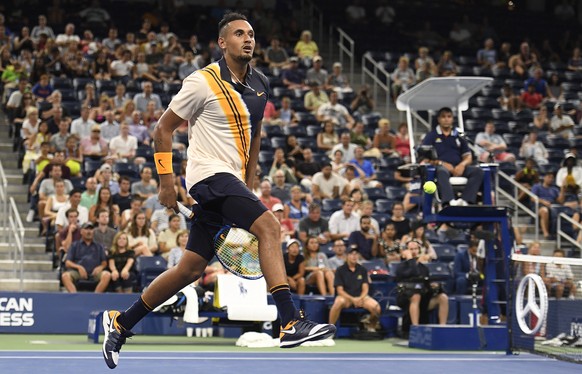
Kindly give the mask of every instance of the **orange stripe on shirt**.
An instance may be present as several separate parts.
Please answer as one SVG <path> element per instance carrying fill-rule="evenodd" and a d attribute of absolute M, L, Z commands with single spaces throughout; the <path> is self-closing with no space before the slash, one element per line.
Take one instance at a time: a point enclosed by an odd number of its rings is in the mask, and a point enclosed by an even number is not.
<path fill-rule="evenodd" d="M 250 117 L 245 104 L 242 100 L 240 96 L 228 82 L 223 81 L 220 77 L 219 65 L 214 66 L 210 65 L 202 70 L 210 88 L 218 100 L 230 127 L 232 135 L 236 143 L 238 152 L 242 165 L 242 180 L 245 180 L 246 170 L 250 149 Z"/>

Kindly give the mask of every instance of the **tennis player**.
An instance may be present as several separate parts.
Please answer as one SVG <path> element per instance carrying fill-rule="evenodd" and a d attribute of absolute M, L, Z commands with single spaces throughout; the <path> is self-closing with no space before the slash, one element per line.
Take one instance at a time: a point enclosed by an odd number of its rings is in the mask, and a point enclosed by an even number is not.
<path fill-rule="evenodd" d="M 260 131 L 264 108 L 269 96 L 269 87 L 267 78 L 249 65 L 255 45 L 255 32 L 244 15 L 229 12 L 218 24 L 219 33 L 218 44 L 224 53 L 222 59 L 188 76 L 184 81 L 181 89 L 160 119 L 154 131 L 155 161 L 160 180 L 159 200 L 161 204 L 169 208 L 177 207 L 172 166 L 172 132 L 185 121 L 189 121 L 189 140 L 186 182 L 190 194 L 198 203 L 195 207 L 196 218 L 192 223 L 187 249 L 177 266 L 157 277 L 138 300 L 124 312 L 112 310 L 103 312 L 105 339 L 103 345 L 103 354 L 108 367 L 117 367 L 121 347 L 132 334 L 130 330 L 152 310 L 188 284 L 198 279 L 214 255 L 213 238 L 218 228 L 208 222 L 232 223 L 253 233 L 259 239 L 259 252 L 261 268 L 278 309 L 283 327 L 280 334 L 280 348 L 295 347 L 306 341 L 321 340 L 335 335 L 335 326 L 328 324 L 318 324 L 306 319 L 302 311 L 297 310 L 292 300 L 279 243 L 280 227 L 276 218 L 250 190 L 255 173 L 260 145 Z"/>

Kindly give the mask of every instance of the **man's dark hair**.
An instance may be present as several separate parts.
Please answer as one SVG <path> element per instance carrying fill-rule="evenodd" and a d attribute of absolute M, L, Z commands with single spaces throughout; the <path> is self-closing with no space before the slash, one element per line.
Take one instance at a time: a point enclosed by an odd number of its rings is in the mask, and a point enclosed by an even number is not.
<path fill-rule="evenodd" d="M 72 213 L 77 213 L 78 215 L 78 213 L 77 209 L 73 208 L 69 208 L 66 212 L 65 214 L 67 218 L 69 218 L 69 214 Z"/>
<path fill-rule="evenodd" d="M 131 179 L 127 176 L 123 175 L 125 176 L 120 176 L 118 182 L 121 183 L 123 181 L 128 181 L 131 185 Z"/>
<path fill-rule="evenodd" d="M 218 24 L 218 34 L 221 35 L 222 31 L 227 24 L 233 21 L 240 20 L 248 21 L 246 16 L 240 13 L 232 12 L 224 15 L 220 22 Z"/>
<path fill-rule="evenodd" d="M 448 107 L 442 107 L 437 113 L 437 118 L 441 116 L 442 114 L 449 113 L 453 113 L 452 109 Z"/>
<path fill-rule="evenodd" d="M 367 215 L 362 215 L 360 218 L 360 222 L 361 224 L 363 220 L 366 219 L 370 220 L 371 222 L 371 216 Z"/>
<path fill-rule="evenodd" d="M 314 202 L 310 203 L 308 207 L 308 211 L 310 212 L 321 209 L 320 205 Z"/>
<path fill-rule="evenodd" d="M 69 195 L 71 196 L 77 193 L 82 194 L 83 192 L 83 190 L 79 188 L 74 188 L 70 191 Z"/>

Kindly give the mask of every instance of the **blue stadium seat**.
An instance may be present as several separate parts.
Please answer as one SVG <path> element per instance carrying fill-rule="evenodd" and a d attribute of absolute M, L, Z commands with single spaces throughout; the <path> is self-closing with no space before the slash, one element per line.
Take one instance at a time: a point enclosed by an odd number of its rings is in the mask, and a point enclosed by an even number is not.
<path fill-rule="evenodd" d="M 454 260 L 456 252 L 456 248 L 453 245 L 445 243 L 436 243 L 432 245 L 437 255 L 437 261 L 440 262 L 447 262 L 447 263 Z"/>
<path fill-rule="evenodd" d="M 167 269 L 167 261 L 160 256 L 154 256 L 150 257 L 144 256 L 140 256 L 136 258 L 136 270 L 139 275 L 139 286 L 140 290 L 141 290 L 150 284 L 153 280 Z"/>
<path fill-rule="evenodd" d="M 388 269 L 385 264 L 383 259 L 370 259 L 372 260 L 363 261 L 362 264 L 366 269 L 371 280 L 374 281 L 387 281 L 389 277 Z"/>
<path fill-rule="evenodd" d="M 425 265 L 429 271 L 429 279 L 432 281 L 448 281 L 451 277 L 451 272 L 448 264 L 440 262 L 433 262 L 431 263 L 426 263 Z"/>
<path fill-rule="evenodd" d="M 113 171 L 121 176 L 126 176 L 133 180 L 136 179 L 140 179 L 139 168 L 137 165 L 129 163 L 118 162 L 113 165 Z"/>
<path fill-rule="evenodd" d="M 406 188 L 402 187 L 387 186 L 385 189 L 387 199 L 393 200 L 402 201 L 406 193 Z"/>
<path fill-rule="evenodd" d="M 328 212 L 332 213 L 338 210 L 342 209 L 342 207 L 343 203 L 341 199 L 323 199 L 322 202 L 322 211 Z"/>
<path fill-rule="evenodd" d="M 374 205 L 375 203 L 375 212 L 382 213 L 390 213 L 392 209 L 393 203 L 394 205 L 394 200 L 390 200 L 385 198 L 383 199 L 376 199 Z"/>
<path fill-rule="evenodd" d="M 273 149 L 280 148 L 281 148 L 285 149 L 286 145 L 286 141 L 285 137 L 280 137 L 276 136 L 271 138 L 271 145 Z"/>

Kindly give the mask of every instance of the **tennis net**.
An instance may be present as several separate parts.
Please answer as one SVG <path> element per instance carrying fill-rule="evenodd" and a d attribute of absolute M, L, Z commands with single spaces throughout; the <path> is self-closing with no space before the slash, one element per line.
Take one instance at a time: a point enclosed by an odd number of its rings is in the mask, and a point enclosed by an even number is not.
<path fill-rule="evenodd" d="M 509 328 L 511 349 L 528 351 L 569 361 L 582 363 L 582 259 L 576 258 L 566 258 L 563 251 L 557 249 L 552 256 L 540 256 L 517 254 L 512 254 L 512 280 L 510 289 L 512 312 Z"/>

